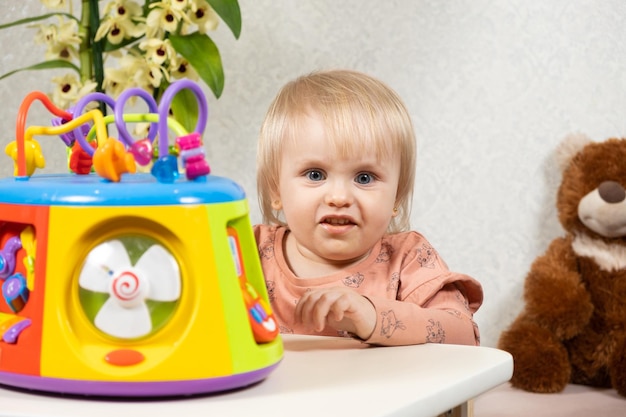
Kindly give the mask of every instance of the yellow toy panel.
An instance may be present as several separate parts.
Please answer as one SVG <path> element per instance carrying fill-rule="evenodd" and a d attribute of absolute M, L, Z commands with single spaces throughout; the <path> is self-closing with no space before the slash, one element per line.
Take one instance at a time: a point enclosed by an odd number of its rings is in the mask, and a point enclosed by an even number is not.
<path fill-rule="evenodd" d="M 0 383 L 29 389 L 89 395 L 122 396 L 190 395 L 242 387 L 264 379 L 281 361 L 282 344 L 269 302 L 249 218 L 249 210 L 243 189 L 228 178 L 210 175 L 200 136 L 206 122 L 206 103 L 199 86 L 185 79 L 171 85 L 159 106 L 142 90 L 125 92 L 116 101 L 97 92 L 78 103 L 72 113 L 57 109 L 41 93 L 33 93 L 26 99 L 21 112 L 37 99 L 59 118 L 49 127 L 25 127 L 25 116 L 18 117 L 18 137 L 5 151 L 15 160 L 15 178 L 0 179 L 0 274 L 4 303 L 0 307 Z M 67 147 L 69 174 L 32 175 L 46 164 L 35 140 L 36 135 L 59 135 Z M 182 89 L 190 89 L 197 98 L 200 117 L 195 131 L 190 134 L 168 116 L 171 99 Z M 134 95 L 146 101 L 150 113 L 139 115 L 124 115 L 122 106 Z M 151 122 L 148 138 L 136 141 L 127 133 L 125 122 Z M 114 110 L 114 116 L 104 116 L 97 110 L 81 113 L 90 101 L 102 101 Z M 106 125 L 114 122 L 122 139 L 106 138 Z M 169 146 L 167 137 L 172 130 L 178 135 L 175 146 Z M 151 173 L 137 173 L 136 164 L 144 165 Z"/>

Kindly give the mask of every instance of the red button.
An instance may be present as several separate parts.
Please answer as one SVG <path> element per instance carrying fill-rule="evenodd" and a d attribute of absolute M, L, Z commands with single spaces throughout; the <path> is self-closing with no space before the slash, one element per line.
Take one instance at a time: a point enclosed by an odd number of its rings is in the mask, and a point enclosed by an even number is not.
<path fill-rule="evenodd" d="M 140 363 L 145 359 L 144 355 L 137 351 L 130 349 L 121 349 L 112 351 L 105 356 L 105 361 L 113 365 L 120 366 L 131 366 Z"/>

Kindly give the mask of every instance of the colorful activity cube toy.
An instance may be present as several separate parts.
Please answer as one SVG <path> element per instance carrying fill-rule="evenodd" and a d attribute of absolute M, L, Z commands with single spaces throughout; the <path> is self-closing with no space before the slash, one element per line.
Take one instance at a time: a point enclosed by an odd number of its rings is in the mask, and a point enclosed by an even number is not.
<path fill-rule="evenodd" d="M 172 83 L 158 104 L 142 89 L 128 89 L 115 100 L 99 92 L 84 97 L 71 111 L 59 110 L 39 91 L 26 96 L 18 114 L 16 141 L 6 146 L 6 153 L 15 160 L 15 177 L 0 179 L 0 384 L 35 390 L 84 395 L 113 396 L 162 396 L 199 394 L 244 387 L 264 379 L 279 364 L 284 348 L 270 307 L 249 216 L 249 209 L 244 190 L 230 179 L 210 174 L 201 139 L 208 115 L 206 99 L 199 86 L 187 79 Z M 59 136 L 67 148 L 69 173 L 32 175 L 46 164 L 35 136 Z M 199 115 L 195 130 L 189 133 L 169 115 L 172 99 L 182 90 L 190 90 L 197 98 Z M 26 126 L 27 109 L 38 99 L 57 117 L 49 126 Z M 127 131 L 126 123 L 150 122 L 148 138 L 136 141 Z M 149 105 L 146 114 L 125 114 L 126 101 L 139 98 Z M 91 101 L 109 106 L 114 114 L 106 116 L 99 109 L 83 111 Z M 108 137 L 109 124 L 114 124 L 120 139 Z M 137 164 L 146 166 L 151 172 L 137 173 Z M 173 132 L 177 138 L 171 146 L 168 138 Z"/>

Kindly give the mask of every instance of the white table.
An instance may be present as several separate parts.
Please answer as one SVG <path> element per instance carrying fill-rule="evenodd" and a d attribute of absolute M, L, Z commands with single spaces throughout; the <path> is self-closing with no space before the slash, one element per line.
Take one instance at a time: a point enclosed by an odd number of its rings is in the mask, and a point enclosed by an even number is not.
<path fill-rule="evenodd" d="M 453 408 L 510 379 L 514 363 L 509 353 L 491 348 L 432 344 L 397 347 L 371 347 L 351 339 L 290 335 L 283 335 L 285 353 L 282 362 L 265 380 L 253 386 L 230 392 L 203 396 L 165 400 L 121 400 L 82 398 L 35 394 L 11 389 L 0 389 L 0 416 L 23 417 L 105 417 L 161 417 L 188 417 L 197 416 L 210 417 L 243 416 L 260 417 L 305 416 L 328 417 L 337 415 L 358 417 L 377 416 L 393 416 L 432 417 Z"/>

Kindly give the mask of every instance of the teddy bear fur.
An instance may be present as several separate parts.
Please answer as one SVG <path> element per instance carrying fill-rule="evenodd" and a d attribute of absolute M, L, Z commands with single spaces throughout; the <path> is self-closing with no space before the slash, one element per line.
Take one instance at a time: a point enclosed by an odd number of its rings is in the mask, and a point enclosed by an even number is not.
<path fill-rule="evenodd" d="M 498 347 L 511 353 L 514 359 L 514 370 L 511 385 L 531 392 L 550 393 L 560 392 L 569 383 L 615 388 L 620 395 L 626 395 L 626 139 L 613 138 L 600 142 L 592 142 L 586 136 L 578 134 L 567 137 L 557 151 L 562 171 L 561 183 L 558 189 L 556 207 L 560 222 L 566 233 L 552 241 L 546 252 L 534 261 L 525 280 L 524 293 L 525 308 L 500 336 Z"/>

